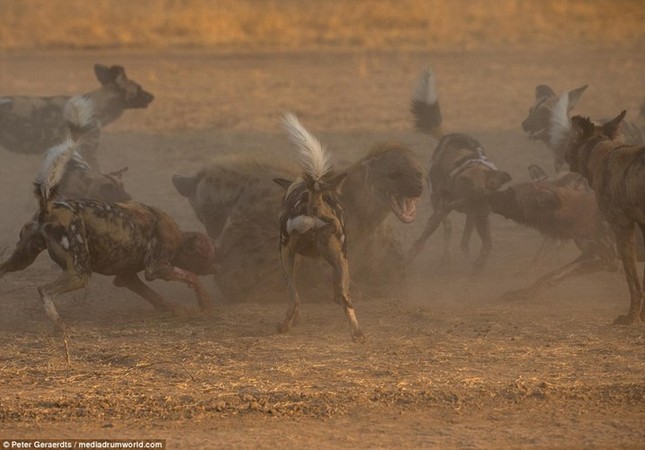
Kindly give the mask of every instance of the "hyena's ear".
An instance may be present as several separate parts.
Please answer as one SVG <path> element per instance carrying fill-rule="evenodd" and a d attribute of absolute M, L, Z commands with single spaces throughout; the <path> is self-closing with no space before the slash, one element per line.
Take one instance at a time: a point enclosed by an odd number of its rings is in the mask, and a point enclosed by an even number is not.
<path fill-rule="evenodd" d="M 347 177 L 347 173 L 342 173 L 340 174 L 335 176 L 328 182 L 331 188 L 338 194 L 340 194 L 342 190 L 342 188 Z"/>
<path fill-rule="evenodd" d="M 624 118 L 626 114 L 626 110 L 623 110 L 619 115 L 610 121 L 602 125 L 602 132 L 611 139 L 615 138 L 620 128 L 620 123 Z"/>
<path fill-rule="evenodd" d="M 548 178 L 547 174 L 546 173 L 539 165 L 533 164 L 528 167 L 528 169 L 531 180 L 536 181 L 542 180 Z"/>
<path fill-rule="evenodd" d="M 274 178 L 273 181 L 280 186 L 286 191 L 288 190 L 292 183 L 291 181 L 281 178 Z"/>
<path fill-rule="evenodd" d="M 173 175 L 172 180 L 173 184 L 180 195 L 188 198 L 192 197 L 195 193 L 198 182 L 196 177 L 187 177 L 179 175 Z"/>
<path fill-rule="evenodd" d="M 538 100 L 544 97 L 555 97 L 556 95 L 552 88 L 551 88 L 547 85 L 538 85 L 535 90 L 535 96 L 536 100 Z"/>
<path fill-rule="evenodd" d="M 578 101 L 584 92 L 588 87 L 588 85 L 585 85 L 573 90 L 572 90 L 568 93 L 569 99 L 569 104 L 568 108 L 570 112 L 575 106 Z"/>

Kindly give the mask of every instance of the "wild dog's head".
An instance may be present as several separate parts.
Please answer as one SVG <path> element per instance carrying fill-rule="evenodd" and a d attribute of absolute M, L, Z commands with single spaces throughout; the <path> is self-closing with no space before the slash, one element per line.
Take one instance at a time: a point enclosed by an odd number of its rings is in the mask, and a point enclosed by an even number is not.
<path fill-rule="evenodd" d="M 553 140 L 551 127 L 553 122 L 553 117 L 559 98 L 549 86 L 545 85 L 538 85 L 535 90 L 535 102 L 529 110 L 528 116 L 522 122 L 522 127 L 531 140 L 540 140 L 552 146 L 552 140 Z M 566 115 L 570 113 L 588 86 L 588 85 L 567 92 L 568 100 Z"/>
<path fill-rule="evenodd" d="M 571 171 L 587 176 L 586 172 L 590 154 L 596 145 L 603 141 L 616 139 L 620 134 L 620 125 L 627 112 L 623 111 L 613 119 L 601 125 L 596 125 L 588 118 L 577 116 L 573 117 L 570 122 L 570 129 L 567 135 L 564 157 L 570 167 Z"/>
<path fill-rule="evenodd" d="M 90 181 L 85 194 L 84 198 L 102 201 L 107 203 L 120 202 L 125 202 L 131 200 L 130 194 L 126 191 L 122 180 L 123 174 L 127 171 L 128 167 L 124 167 L 116 171 L 90 176 Z"/>
<path fill-rule="evenodd" d="M 424 171 L 419 160 L 413 152 L 404 145 L 389 143 L 377 145 L 360 163 L 364 168 L 365 176 L 368 187 L 379 200 L 388 206 L 398 219 L 405 223 L 411 223 L 416 218 L 417 204 L 423 190 Z"/>
<path fill-rule="evenodd" d="M 128 109 L 146 108 L 153 100 L 154 96 L 150 93 L 144 90 L 141 85 L 130 79 L 126 76 L 125 69 L 121 66 L 115 65 L 110 67 L 100 64 L 95 64 L 94 68 L 96 76 L 102 86 L 118 92 L 123 103 L 123 108 Z"/>
<path fill-rule="evenodd" d="M 199 232 L 182 232 L 182 241 L 179 249 L 172 261 L 175 266 L 198 275 L 209 275 L 215 273 L 216 267 L 216 250 L 212 241 L 205 235 Z"/>

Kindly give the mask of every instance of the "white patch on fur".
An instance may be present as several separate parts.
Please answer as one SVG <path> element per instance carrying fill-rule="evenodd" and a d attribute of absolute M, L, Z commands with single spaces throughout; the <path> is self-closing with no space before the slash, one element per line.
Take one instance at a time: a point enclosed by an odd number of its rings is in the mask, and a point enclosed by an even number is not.
<path fill-rule="evenodd" d="M 95 110 L 93 102 L 89 97 L 81 95 L 71 97 L 66 103 L 64 107 L 64 112 L 63 112 L 65 120 L 75 127 L 82 128 L 88 127 L 94 123 L 96 119 L 95 116 Z"/>
<path fill-rule="evenodd" d="M 62 180 L 68 162 L 73 158 L 76 151 L 76 143 L 70 139 L 66 139 L 64 142 L 49 149 L 46 154 L 44 162 L 35 182 L 39 187 L 41 197 L 45 200 L 49 200 L 52 189 L 56 187 Z"/>
<path fill-rule="evenodd" d="M 306 172 L 315 180 L 319 180 L 330 171 L 332 166 L 331 157 L 319 141 L 303 127 L 294 113 L 286 113 L 283 118 L 283 124 L 291 140 L 298 148 L 300 152 L 300 163 Z"/>
<path fill-rule="evenodd" d="M 413 95 L 413 99 L 430 105 L 438 103 L 438 98 L 437 94 L 434 74 L 431 67 L 427 67 L 420 75 Z"/>
<path fill-rule="evenodd" d="M 296 231 L 302 234 L 312 229 L 320 228 L 326 225 L 327 223 L 318 218 L 304 215 L 301 215 L 296 217 L 288 219 L 287 222 L 287 233 L 290 234 L 294 231 Z"/>
<path fill-rule="evenodd" d="M 69 249 L 69 241 L 67 237 L 65 236 L 64 235 L 61 239 L 61 245 L 65 250 Z"/>
<path fill-rule="evenodd" d="M 567 92 L 561 94 L 557 102 L 554 107 L 550 120 L 549 128 L 550 144 L 552 148 L 559 148 L 563 143 L 571 127 L 568 116 L 569 104 L 569 96 Z"/>

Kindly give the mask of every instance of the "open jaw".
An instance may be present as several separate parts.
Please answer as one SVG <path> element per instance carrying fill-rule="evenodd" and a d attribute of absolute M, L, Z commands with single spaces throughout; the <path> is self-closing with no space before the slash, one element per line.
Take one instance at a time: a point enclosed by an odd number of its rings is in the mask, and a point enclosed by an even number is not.
<path fill-rule="evenodd" d="M 416 216 L 417 204 L 420 198 L 421 197 L 412 197 L 398 196 L 394 194 L 389 194 L 389 201 L 392 212 L 398 217 L 398 219 L 405 223 L 409 223 L 413 221 Z"/>

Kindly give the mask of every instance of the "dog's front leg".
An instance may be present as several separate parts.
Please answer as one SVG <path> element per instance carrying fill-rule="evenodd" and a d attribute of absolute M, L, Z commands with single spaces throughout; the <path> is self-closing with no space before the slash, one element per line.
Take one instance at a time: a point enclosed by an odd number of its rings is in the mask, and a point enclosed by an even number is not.
<path fill-rule="evenodd" d="M 202 311 L 212 311 L 214 303 L 210 295 L 201 283 L 198 276 L 191 272 L 171 265 L 170 263 L 161 263 L 153 261 L 146 265 L 145 272 L 145 278 L 149 281 L 159 278 L 169 281 L 181 281 L 187 284 L 190 288 L 194 290 L 199 306 Z"/>
<path fill-rule="evenodd" d="M 128 274 L 126 275 L 119 275 L 114 278 L 113 282 L 115 286 L 124 287 L 135 293 L 151 303 L 156 310 L 161 311 L 172 311 L 176 313 L 180 311 L 175 306 L 169 303 L 158 293 L 141 281 L 141 280 L 137 274 Z"/>
<path fill-rule="evenodd" d="M 640 321 L 643 298 L 643 293 L 637 272 L 634 232 L 634 225 L 632 222 L 629 226 L 617 224 L 612 224 L 615 232 L 617 246 L 623 265 L 628 286 L 630 293 L 630 307 L 627 315 L 621 315 L 613 322 L 616 324 L 631 324 Z"/>
<path fill-rule="evenodd" d="M 452 208 L 448 207 L 442 207 L 435 211 L 426 223 L 423 233 L 412 246 L 408 253 L 406 260 L 406 265 L 409 265 L 424 247 L 426 242 L 436 230 L 440 223 L 442 223 L 449 213 L 451 212 Z"/>

